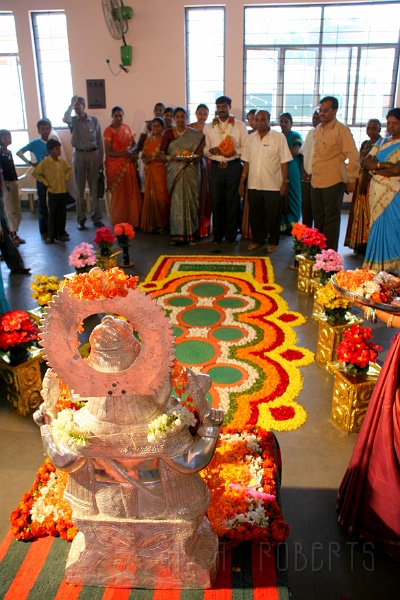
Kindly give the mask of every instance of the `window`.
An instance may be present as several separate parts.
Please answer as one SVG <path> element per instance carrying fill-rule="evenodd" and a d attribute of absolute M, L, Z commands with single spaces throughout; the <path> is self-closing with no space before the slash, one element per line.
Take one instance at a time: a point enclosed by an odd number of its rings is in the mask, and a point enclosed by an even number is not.
<path fill-rule="evenodd" d="M 245 8 L 244 110 L 265 107 L 271 112 L 271 120 L 275 122 L 281 112 L 291 112 L 296 128 L 301 131 L 302 125 L 310 123 L 313 110 L 323 96 L 332 95 L 339 99 L 338 119 L 350 126 L 357 141 L 365 138 L 365 125 L 369 118 L 383 119 L 390 108 L 394 106 L 399 57 L 399 43 L 400 3 L 365 4 L 268 6 Z"/>
<path fill-rule="evenodd" d="M 62 120 L 65 108 L 69 105 L 73 92 L 66 17 L 64 11 L 54 11 L 50 12 L 32 12 L 32 24 L 36 58 L 40 98 L 43 116 L 51 120 L 53 127 L 66 127 Z"/>
<path fill-rule="evenodd" d="M 0 113 L 2 117 L 1 127 L 11 130 L 13 143 L 10 148 L 14 155 L 28 140 L 26 115 L 24 97 L 23 85 L 21 73 L 14 17 L 12 13 L 0 12 L 0 79 L 1 83 L 0 106 Z"/>
<path fill-rule="evenodd" d="M 199 7 L 194 8 L 186 8 L 186 65 L 187 75 L 186 79 L 187 105 L 191 121 L 195 120 L 195 111 L 198 104 L 203 103 L 208 104 L 212 117 L 215 105 L 215 99 L 224 94 L 224 62 L 225 40 L 225 9 L 221 7 Z"/>

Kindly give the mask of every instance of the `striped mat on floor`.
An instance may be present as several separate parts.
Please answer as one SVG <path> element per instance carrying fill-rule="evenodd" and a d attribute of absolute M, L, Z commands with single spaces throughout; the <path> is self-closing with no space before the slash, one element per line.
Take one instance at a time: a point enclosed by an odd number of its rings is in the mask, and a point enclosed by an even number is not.
<path fill-rule="evenodd" d="M 7 600 L 289 600 L 289 596 L 284 565 L 277 566 L 274 549 L 267 544 L 244 543 L 232 549 L 220 544 L 220 566 L 216 582 L 211 590 L 155 590 L 100 588 L 88 586 L 67 585 L 63 579 L 67 556 L 70 547 L 69 543 L 60 538 L 47 537 L 30 542 L 17 542 L 9 532 L 0 547 L 0 600 Z"/>

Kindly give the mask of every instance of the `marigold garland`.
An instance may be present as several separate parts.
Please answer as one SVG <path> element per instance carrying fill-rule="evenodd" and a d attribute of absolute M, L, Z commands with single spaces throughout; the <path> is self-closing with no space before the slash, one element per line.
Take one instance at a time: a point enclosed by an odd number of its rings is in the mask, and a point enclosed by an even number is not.
<path fill-rule="evenodd" d="M 245 541 L 269 542 L 272 546 L 278 544 L 286 539 L 291 529 L 285 522 L 276 498 L 278 473 L 274 453 L 274 439 L 272 434 L 256 427 L 248 426 L 240 433 L 230 428 L 224 428 L 221 433 L 221 437 L 212 461 L 201 474 L 211 491 L 211 502 L 207 515 L 214 530 L 220 538 L 230 541 L 235 545 Z M 255 462 L 261 480 L 252 484 L 254 477 L 252 467 Z"/>
<path fill-rule="evenodd" d="M 77 274 L 70 279 L 64 280 L 61 285 L 61 289 L 67 288 L 69 294 L 83 300 L 92 300 L 104 298 L 113 298 L 119 296 L 125 297 L 128 293 L 129 289 L 136 289 L 138 278 L 137 276 L 129 276 L 121 269 L 117 267 L 104 271 L 98 268 L 92 270 L 88 273 L 83 273 Z"/>
<path fill-rule="evenodd" d="M 10 514 L 11 529 L 16 539 L 25 541 L 49 535 L 62 537 L 68 541 L 72 541 L 78 531 L 71 521 L 72 512 L 69 506 L 63 499 L 63 495 L 68 479 L 68 474 L 58 471 L 47 458 L 44 463 L 39 469 L 35 480 L 29 492 L 23 495 L 18 507 Z M 43 490 L 47 492 L 42 495 Z M 50 481 L 54 485 L 49 485 Z M 39 501 L 39 509 L 37 506 Z"/>

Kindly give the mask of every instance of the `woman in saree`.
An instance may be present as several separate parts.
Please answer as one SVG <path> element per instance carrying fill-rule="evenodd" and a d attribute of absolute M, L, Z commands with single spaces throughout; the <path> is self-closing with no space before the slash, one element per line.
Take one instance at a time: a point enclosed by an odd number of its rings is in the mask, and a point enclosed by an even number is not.
<path fill-rule="evenodd" d="M 200 164 L 201 170 L 200 198 L 199 217 L 199 224 L 197 234 L 199 238 L 207 237 L 210 233 L 210 227 L 212 208 L 212 202 L 209 181 L 211 164 L 211 160 L 205 157 L 204 156 Z M 203 104 L 199 104 L 196 109 L 196 115 L 197 121 L 191 124 L 189 126 L 202 132 L 203 130 L 209 115 L 209 109 L 207 105 Z"/>
<path fill-rule="evenodd" d="M 387 129 L 388 137 L 379 139 L 363 162 L 363 167 L 372 172 L 369 198 L 370 202 L 370 232 L 363 266 L 377 272 L 383 270 L 397 274 L 400 264 L 400 128 L 400 108 L 394 108 L 387 113 Z"/>
<path fill-rule="evenodd" d="M 163 233 L 168 228 L 170 208 L 170 200 L 167 187 L 166 174 L 164 163 L 160 158 L 160 147 L 164 125 L 164 120 L 160 117 L 156 117 L 152 120 L 151 127 L 151 135 L 145 141 L 142 155 L 142 159 L 145 165 L 145 187 L 143 207 L 141 223 L 141 229 L 146 233 L 158 232 Z"/>
<path fill-rule="evenodd" d="M 199 217 L 200 181 L 200 163 L 202 159 L 205 139 L 203 133 L 187 126 L 187 111 L 181 107 L 177 107 L 174 112 L 175 127 L 169 129 L 164 132 L 160 147 L 161 159 L 165 161 L 167 174 L 167 186 L 171 200 L 170 223 L 170 240 L 172 245 L 179 243 L 186 243 L 195 244 Z"/>
<path fill-rule="evenodd" d="M 134 136 L 132 131 L 123 121 L 124 113 L 121 107 L 117 106 L 112 109 L 112 123 L 103 133 L 106 157 L 105 165 L 108 189 L 111 193 L 110 219 L 113 226 L 121 222 L 127 222 L 136 228 L 140 227 L 142 207 L 142 201 L 139 189 L 136 171 L 136 165 L 137 157 L 133 150 Z"/>
<path fill-rule="evenodd" d="M 400 561 L 400 375 L 400 332 L 392 340 L 391 346 L 373 391 L 364 420 L 362 424 L 350 462 L 339 489 L 338 503 L 339 523 L 348 534 L 357 536 L 372 543 L 391 556 Z M 356 302 L 355 304 L 365 309 L 364 317 L 375 323 L 378 318 L 390 328 L 400 329 L 400 315 L 364 307 Z"/>
<path fill-rule="evenodd" d="M 280 228 L 281 232 L 290 235 L 294 223 L 300 220 L 302 212 L 302 196 L 301 173 L 301 156 L 300 151 L 303 141 L 299 133 L 292 131 L 293 120 L 291 114 L 287 112 L 281 114 L 279 118 L 279 123 L 283 134 L 285 135 L 293 160 L 289 162 L 289 170 L 288 174 L 289 184 L 289 189 L 287 201 L 284 205 L 284 209 Z"/>
<path fill-rule="evenodd" d="M 345 239 L 344 245 L 353 249 L 355 253 L 365 253 L 366 247 L 368 241 L 370 229 L 369 224 L 370 220 L 369 199 L 369 190 L 371 178 L 370 172 L 361 166 L 359 176 L 355 183 Z M 366 131 L 369 138 L 362 143 L 360 150 L 360 166 L 366 157 L 370 152 L 375 143 L 380 139 L 381 124 L 378 119 L 370 119 L 367 124 Z"/>

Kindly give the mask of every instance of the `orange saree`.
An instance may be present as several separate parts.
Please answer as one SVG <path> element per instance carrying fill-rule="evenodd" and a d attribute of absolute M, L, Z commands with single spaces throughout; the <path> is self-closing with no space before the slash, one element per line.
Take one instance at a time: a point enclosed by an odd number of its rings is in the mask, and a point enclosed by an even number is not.
<path fill-rule="evenodd" d="M 111 193 L 110 221 L 113 226 L 118 223 L 123 222 L 129 223 L 134 227 L 140 227 L 142 207 L 142 201 L 139 189 L 135 165 L 128 157 L 112 157 L 106 156 L 105 165 L 107 180 L 107 186 Z M 104 142 L 111 145 L 112 149 L 118 152 L 124 152 L 130 148 L 134 139 L 134 135 L 130 128 L 123 123 L 119 130 L 109 126 L 104 132 Z"/>
<path fill-rule="evenodd" d="M 146 139 L 142 156 L 154 158 L 153 161 L 145 165 L 145 186 L 144 199 L 141 223 L 141 229 L 145 232 L 151 233 L 156 230 L 163 230 L 167 228 L 169 223 L 170 207 L 170 200 L 167 187 L 165 166 L 163 162 L 157 161 L 161 140 L 161 136 L 157 139 L 150 137 Z"/>

